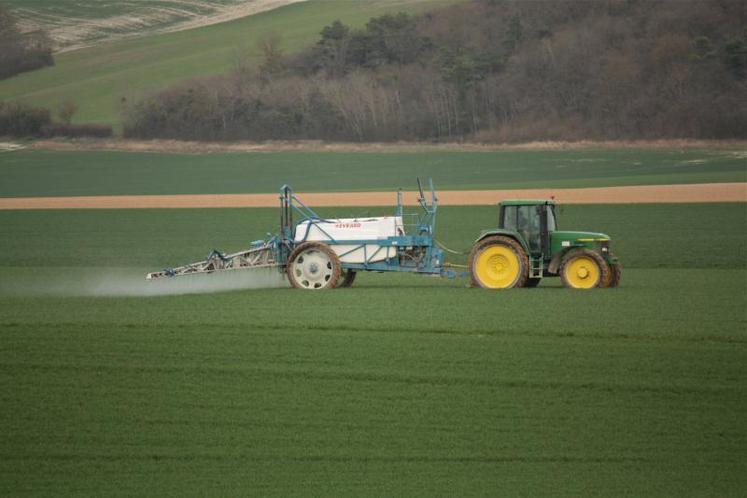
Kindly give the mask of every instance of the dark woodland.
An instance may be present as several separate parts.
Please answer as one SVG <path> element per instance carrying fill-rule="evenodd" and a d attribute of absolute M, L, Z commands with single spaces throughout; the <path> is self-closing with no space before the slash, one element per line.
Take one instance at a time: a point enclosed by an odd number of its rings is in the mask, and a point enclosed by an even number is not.
<path fill-rule="evenodd" d="M 230 74 L 186 82 L 135 100 L 123 101 L 124 134 L 129 137 L 217 140 L 317 139 L 355 141 L 394 141 L 399 140 L 512 142 L 538 140 L 702 138 L 723 139 L 747 137 L 747 3 L 741 0 L 597 0 L 537 1 L 477 0 L 417 16 L 402 13 L 374 18 L 358 30 L 336 21 L 322 29 L 315 44 L 298 53 L 284 54 L 281 33 L 260 40 L 261 60 L 238 57 Z"/>

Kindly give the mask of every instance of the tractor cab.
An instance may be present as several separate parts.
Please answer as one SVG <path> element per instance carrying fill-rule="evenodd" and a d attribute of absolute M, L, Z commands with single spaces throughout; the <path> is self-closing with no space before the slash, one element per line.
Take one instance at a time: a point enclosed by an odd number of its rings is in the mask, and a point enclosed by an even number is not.
<path fill-rule="evenodd" d="M 549 253 L 551 241 L 550 236 L 557 228 L 555 213 L 555 202 L 547 200 L 511 200 L 502 202 L 500 205 L 498 225 L 499 229 L 514 231 L 522 237 L 532 255 L 536 256 Z"/>
<path fill-rule="evenodd" d="M 505 200 L 499 204 L 499 214 L 497 228 L 483 231 L 476 241 L 470 254 L 468 262 L 473 285 L 488 288 L 535 287 L 545 277 L 561 277 L 564 285 L 573 288 L 614 287 L 620 283 L 621 268 L 617 259 L 610 250 L 610 237 L 602 233 L 558 230 L 555 200 Z"/>

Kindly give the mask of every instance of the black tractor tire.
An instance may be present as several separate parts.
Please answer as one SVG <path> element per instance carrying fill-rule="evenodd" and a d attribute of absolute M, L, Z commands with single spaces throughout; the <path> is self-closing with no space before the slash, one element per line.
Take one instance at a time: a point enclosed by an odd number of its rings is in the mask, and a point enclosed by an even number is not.
<path fill-rule="evenodd" d="M 614 288 L 619 286 L 621 281 L 622 271 L 622 265 L 618 264 L 613 265 L 609 265 L 609 275 L 607 279 L 603 284 L 602 287 L 609 288 Z"/>
<path fill-rule="evenodd" d="M 579 289 L 586 289 L 602 287 L 605 282 L 609 279 L 609 266 L 599 253 L 585 248 L 571 249 L 563 258 L 561 263 L 560 270 L 561 279 L 564 286 L 568 288 Z M 581 258 L 591 262 L 599 276 L 594 280 L 584 281 L 585 277 L 571 275 L 570 270 L 573 264 L 578 262 Z M 588 274 L 588 269 L 583 270 Z"/>
<path fill-rule="evenodd" d="M 349 269 L 342 273 L 342 280 L 338 283 L 337 288 L 346 288 L 351 286 L 355 280 L 357 272 L 355 270 Z"/>
<path fill-rule="evenodd" d="M 468 257 L 468 266 L 471 279 L 471 283 L 473 287 L 493 289 L 524 287 L 528 278 L 529 261 L 526 253 L 520 244 L 515 240 L 509 237 L 503 236 L 489 236 L 477 242 L 473 247 Z M 483 252 L 492 248 L 501 248 L 509 251 L 515 255 L 518 263 L 518 270 L 515 278 L 508 285 L 495 286 L 481 278 L 480 273 L 484 273 L 477 266 L 477 260 Z"/>
<path fill-rule="evenodd" d="M 326 244 L 319 242 L 305 242 L 296 247 L 289 256 L 286 271 L 291 287 L 309 290 L 316 290 L 331 289 L 336 287 L 340 278 L 342 270 L 339 258 L 335 252 Z"/>
<path fill-rule="evenodd" d="M 603 283 L 600 287 L 607 288 L 612 288 L 617 287 L 620 285 L 622 274 L 622 265 L 618 263 L 619 264 L 608 264 L 609 272 L 607 279 Z M 614 258 L 614 254 L 610 251 L 609 256 Z"/>

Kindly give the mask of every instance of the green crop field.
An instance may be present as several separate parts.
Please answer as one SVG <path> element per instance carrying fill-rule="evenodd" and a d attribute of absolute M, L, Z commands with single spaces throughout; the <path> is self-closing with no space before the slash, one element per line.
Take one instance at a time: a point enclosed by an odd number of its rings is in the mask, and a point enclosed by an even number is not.
<path fill-rule="evenodd" d="M 95 277 L 115 288 L 121 275 L 140 279 L 145 271 L 201 258 L 212 248 L 238 249 L 276 227 L 275 209 L 47 211 L 0 212 L 0 403 L 0 493 L 4 495 L 238 495 L 512 495 L 741 496 L 747 486 L 747 367 L 747 242 L 744 236 L 747 214 L 744 204 L 565 206 L 560 226 L 609 232 L 625 265 L 622 288 L 573 293 L 551 280 L 534 289 L 494 292 L 466 288 L 465 279 L 444 280 L 406 275 L 362 275 L 352 288 L 315 293 L 278 289 L 157 297 L 138 296 L 145 282 L 116 296 L 100 297 L 90 284 Z M 438 237 L 455 249 L 465 250 L 478 231 L 495 223 L 495 208 L 445 207 L 440 210 Z M 322 215 L 387 214 L 391 208 L 323 210 Z"/>
<path fill-rule="evenodd" d="M 0 197 L 147 194 L 241 193 L 276 192 L 283 183 L 288 182 L 298 191 L 343 191 L 413 189 L 415 177 L 432 177 L 439 189 L 473 189 L 559 187 L 582 187 L 747 181 L 744 152 L 736 150 L 647 150 L 628 149 L 603 150 L 579 150 L 555 151 L 397 153 L 339 153 L 317 152 L 239 153 L 195 155 L 156 153 L 106 152 L 69 152 L 26 150 L 0 153 Z"/>
<path fill-rule="evenodd" d="M 75 117 L 75 122 L 90 122 L 119 123 L 122 98 L 133 100 L 145 93 L 188 79 L 225 73 L 232 69 L 241 57 L 253 59 L 258 55 L 257 41 L 271 34 L 281 35 L 283 51 L 292 52 L 313 43 L 323 27 L 338 19 L 351 26 L 361 26 L 372 17 L 387 13 L 403 11 L 413 12 L 448 4 L 450 0 L 320 0 L 300 3 L 232 21 L 194 29 L 115 42 L 55 55 L 55 66 L 23 74 L 0 82 L 0 100 L 21 100 L 44 107 L 55 108 L 66 99 L 73 99 L 80 108 Z"/>

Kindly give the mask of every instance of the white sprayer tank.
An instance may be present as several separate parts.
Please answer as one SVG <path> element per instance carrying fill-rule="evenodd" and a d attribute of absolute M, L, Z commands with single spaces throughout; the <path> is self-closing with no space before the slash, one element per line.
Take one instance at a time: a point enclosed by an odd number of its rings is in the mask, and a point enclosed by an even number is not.
<path fill-rule="evenodd" d="M 376 217 L 363 219 L 355 218 L 349 218 L 314 221 L 307 220 L 300 223 L 296 226 L 294 242 L 312 241 L 329 242 L 333 240 L 338 241 L 362 241 L 356 244 L 330 245 L 343 263 L 358 263 L 382 261 L 396 256 L 396 247 L 386 247 L 379 245 L 376 241 L 404 234 L 401 217 Z"/>

